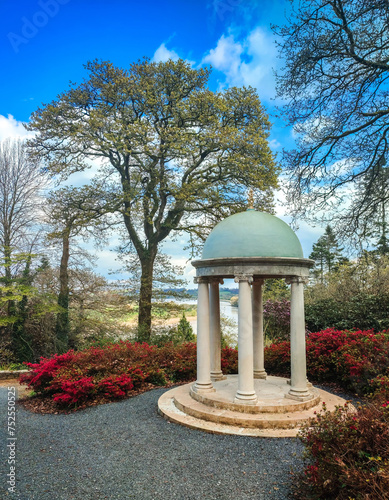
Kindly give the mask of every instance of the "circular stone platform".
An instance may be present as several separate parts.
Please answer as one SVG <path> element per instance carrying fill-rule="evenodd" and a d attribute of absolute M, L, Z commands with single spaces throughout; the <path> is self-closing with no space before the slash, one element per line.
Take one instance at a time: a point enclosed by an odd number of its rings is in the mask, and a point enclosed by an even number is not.
<path fill-rule="evenodd" d="M 344 405 L 346 400 L 322 390 L 313 387 L 309 389 L 312 394 L 312 400 L 300 402 L 285 398 L 290 387 L 288 379 L 268 376 L 266 380 L 255 379 L 255 388 L 258 399 L 258 403 L 254 405 L 237 404 L 233 402 L 237 389 L 238 375 L 230 375 L 224 380 L 213 382 L 215 391 L 199 395 L 192 390 L 193 383 L 177 387 L 163 394 L 158 401 L 159 413 L 164 416 L 167 420 L 181 424 L 191 428 L 203 430 L 211 433 L 230 434 L 264 437 L 291 437 L 296 436 L 301 425 L 320 411 L 324 401 L 328 410 L 334 410 L 335 406 Z"/>

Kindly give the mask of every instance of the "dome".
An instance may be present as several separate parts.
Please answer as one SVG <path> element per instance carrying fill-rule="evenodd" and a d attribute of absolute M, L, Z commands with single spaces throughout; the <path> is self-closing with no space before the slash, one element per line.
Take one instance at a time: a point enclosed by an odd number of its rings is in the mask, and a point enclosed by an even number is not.
<path fill-rule="evenodd" d="M 256 257 L 304 258 L 300 242 L 293 230 L 282 220 L 270 214 L 250 209 L 249 210 L 235 214 L 225 219 L 216 225 L 208 237 L 203 248 L 202 259 Z"/>

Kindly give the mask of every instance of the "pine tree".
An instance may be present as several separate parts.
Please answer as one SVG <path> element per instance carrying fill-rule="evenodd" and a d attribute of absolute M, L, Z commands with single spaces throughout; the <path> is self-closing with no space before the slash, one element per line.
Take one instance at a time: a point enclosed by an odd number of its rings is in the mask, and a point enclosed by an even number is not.
<path fill-rule="evenodd" d="M 340 248 L 337 242 L 337 239 L 333 230 L 328 224 L 323 235 L 318 239 L 317 243 L 313 244 L 313 249 L 309 257 L 315 261 L 315 266 L 313 273 L 316 278 L 319 278 L 321 283 L 324 283 L 324 278 L 326 273 L 330 273 L 347 260 L 342 254 L 343 248 Z"/>

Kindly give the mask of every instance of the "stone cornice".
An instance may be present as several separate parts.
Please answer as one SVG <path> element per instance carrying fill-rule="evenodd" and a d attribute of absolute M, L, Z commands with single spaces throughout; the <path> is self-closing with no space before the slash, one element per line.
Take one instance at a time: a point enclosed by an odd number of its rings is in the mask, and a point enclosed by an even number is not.
<path fill-rule="evenodd" d="M 233 265 L 258 265 L 262 264 L 277 265 L 292 265 L 310 268 L 314 266 L 315 261 L 310 259 L 306 259 L 279 257 L 247 257 L 237 258 L 232 258 L 199 259 L 190 262 L 195 268 L 202 267 Z"/>
<path fill-rule="evenodd" d="M 196 273 L 198 277 L 214 277 L 233 278 L 238 275 L 252 275 L 254 279 L 262 278 L 264 279 L 276 277 L 277 278 L 291 278 L 295 276 L 305 278 L 309 277 L 309 269 L 314 265 L 314 261 L 309 259 L 289 258 L 255 258 L 249 257 L 247 258 L 228 258 L 206 259 L 192 261 L 192 265 L 196 268 Z"/>

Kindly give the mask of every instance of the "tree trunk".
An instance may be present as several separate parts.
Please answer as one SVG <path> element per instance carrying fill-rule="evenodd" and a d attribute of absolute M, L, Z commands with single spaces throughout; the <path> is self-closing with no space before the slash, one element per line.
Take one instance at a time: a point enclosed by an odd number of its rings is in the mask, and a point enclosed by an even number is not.
<path fill-rule="evenodd" d="M 59 278 L 60 284 L 60 289 L 58 297 L 58 304 L 61 309 L 57 314 L 56 327 L 56 336 L 57 344 L 56 349 L 58 353 L 66 352 L 69 347 L 69 292 L 68 265 L 70 252 L 69 237 L 68 231 L 63 234 L 63 244 Z"/>
<path fill-rule="evenodd" d="M 5 275 L 3 280 L 6 291 L 5 295 L 13 298 L 13 293 L 11 289 L 12 283 L 13 282 L 11 269 L 12 259 L 10 243 L 7 241 L 3 249 L 4 261 L 4 266 L 5 268 L 4 273 Z M 15 304 L 14 300 L 10 298 L 6 303 L 7 316 L 10 318 L 15 317 L 16 313 Z M 12 325 L 10 328 L 10 333 L 12 330 Z"/>
<path fill-rule="evenodd" d="M 146 342 L 150 341 L 151 331 L 151 313 L 152 305 L 151 301 L 152 297 L 153 273 L 154 262 L 156 253 L 154 255 L 150 255 L 150 253 L 140 259 L 141 261 L 142 271 L 140 289 L 139 301 L 138 324 L 138 340 Z"/>

